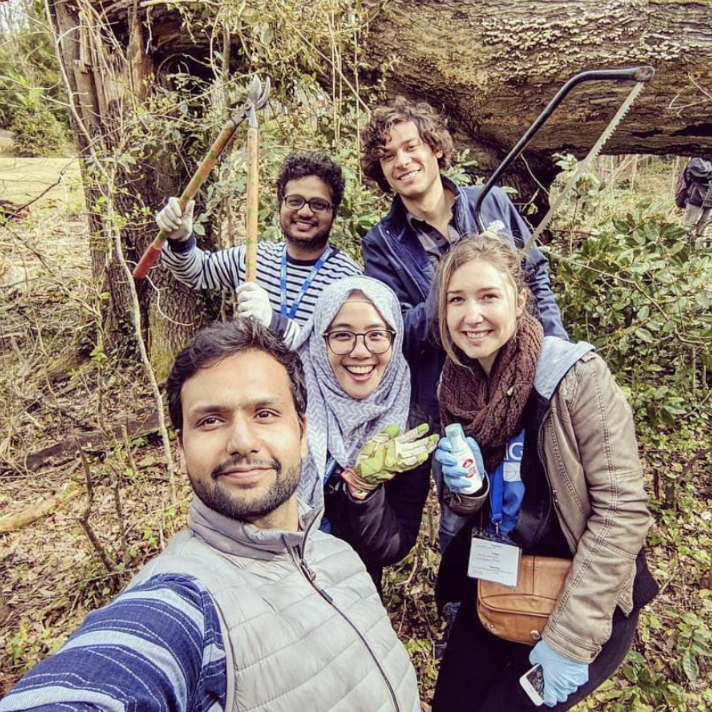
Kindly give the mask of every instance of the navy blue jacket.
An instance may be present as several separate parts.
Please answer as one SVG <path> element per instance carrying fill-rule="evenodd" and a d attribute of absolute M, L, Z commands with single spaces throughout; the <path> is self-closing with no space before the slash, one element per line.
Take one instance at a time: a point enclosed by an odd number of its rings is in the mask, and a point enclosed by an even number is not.
<path fill-rule="evenodd" d="M 365 274 L 380 280 L 393 289 L 402 305 L 405 326 L 404 353 L 411 368 L 412 401 L 433 424 L 439 422 L 436 388 L 443 362 L 443 353 L 433 338 L 432 327 L 435 311 L 434 295 L 430 300 L 434 269 L 429 257 L 406 218 L 406 210 L 400 197 L 396 195 L 389 214 L 370 230 L 363 240 L 362 251 Z M 547 269 L 547 260 L 535 245 L 529 249 L 527 260 L 527 281 L 538 306 L 538 316 L 543 325 L 545 334 L 568 339 L 551 287 Z M 481 208 L 482 220 L 486 228 L 496 229 L 501 236 L 521 248 L 531 233 L 503 190 L 495 187 L 487 196 Z M 457 191 L 453 208 L 455 228 L 460 235 L 467 236 L 479 232 L 473 209 L 475 199 L 482 186 L 457 187 L 445 178 L 447 188 Z"/>

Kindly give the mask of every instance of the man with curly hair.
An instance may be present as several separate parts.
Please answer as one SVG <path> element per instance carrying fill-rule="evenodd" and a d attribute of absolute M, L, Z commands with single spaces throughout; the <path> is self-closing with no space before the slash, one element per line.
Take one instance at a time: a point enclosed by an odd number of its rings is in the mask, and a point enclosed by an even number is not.
<path fill-rule="evenodd" d="M 398 296 L 404 312 L 405 328 L 404 352 L 411 366 L 413 403 L 434 423 L 439 421 L 436 387 L 443 361 L 442 351 L 432 339 L 429 320 L 428 296 L 437 265 L 453 244 L 462 238 L 478 232 L 473 207 L 481 186 L 460 187 L 440 172 L 450 167 L 454 143 L 442 117 L 427 103 L 411 103 L 401 97 L 390 104 L 376 107 L 362 133 L 363 150 L 362 167 L 365 175 L 373 180 L 385 191 L 395 193 L 390 212 L 367 233 L 362 244 L 365 274 L 379 279 L 391 287 Z M 527 253 L 528 283 L 538 306 L 539 316 L 546 334 L 567 338 L 550 285 L 546 258 L 534 245 Z M 481 205 L 481 216 L 486 228 L 495 231 L 504 239 L 521 248 L 531 233 L 504 192 L 495 187 Z"/>
<path fill-rule="evenodd" d="M 281 334 L 288 345 L 293 343 L 302 325 L 311 317 L 317 298 L 328 284 L 341 278 L 362 274 L 359 266 L 344 252 L 329 244 L 329 236 L 344 193 L 344 180 L 340 166 L 327 156 L 313 152 L 290 154 L 284 161 L 277 183 L 278 218 L 285 242 L 260 241 L 258 245 L 257 282 L 245 282 L 245 263 L 246 249 L 244 245 L 214 252 L 208 252 L 197 247 L 193 231 L 194 201 L 190 201 L 181 214 L 178 198 L 172 197 L 156 217 L 157 224 L 167 237 L 162 253 L 162 260 L 177 279 L 194 289 L 235 289 L 237 294 L 239 315 L 252 317 Z"/>

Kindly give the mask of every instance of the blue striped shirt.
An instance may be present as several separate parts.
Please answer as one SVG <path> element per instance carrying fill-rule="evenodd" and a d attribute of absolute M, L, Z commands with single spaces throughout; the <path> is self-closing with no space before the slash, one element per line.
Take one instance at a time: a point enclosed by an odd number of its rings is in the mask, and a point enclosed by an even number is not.
<path fill-rule="evenodd" d="M 169 710 L 181 712 L 222 712 L 226 701 L 226 659 L 217 610 L 208 591 L 199 580 L 184 575 L 162 574 L 153 577 L 132 589 L 121 594 L 106 606 L 89 614 L 81 626 L 58 652 L 39 663 L 0 702 L 0 711 L 29 710 L 104 710 L 134 712 Z"/>
<path fill-rule="evenodd" d="M 161 259 L 177 279 L 195 290 L 204 289 L 235 289 L 245 281 L 245 259 L 246 249 L 244 245 L 213 252 L 203 250 L 195 246 L 195 240 L 192 236 L 186 243 L 166 242 L 163 248 Z M 279 330 L 288 346 L 293 343 L 302 326 L 312 316 L 317 299 L 326 286 L 345 277 L 362 275 L 362 269 L 342 250 L 334 250 L 314 278 L 299 304 L 293 319 L 282 318 L 286 326 L 280 325 Z M 273 312 L 281 314 L 281 293 L 280 288 L 282 259 L 285 243 L 264 240 L 257 244 L 256 282 L 267 291 Z M 286 275 L 286 306 L 289 311 L 316 261 L 298 261 L 288 257 Z"/>

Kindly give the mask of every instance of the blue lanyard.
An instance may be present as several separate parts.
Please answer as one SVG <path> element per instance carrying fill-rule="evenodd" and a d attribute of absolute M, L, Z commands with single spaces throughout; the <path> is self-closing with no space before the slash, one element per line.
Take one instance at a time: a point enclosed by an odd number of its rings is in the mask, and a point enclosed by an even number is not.
<path fill-rule="evenodd" d="M 298 307 L 302 299 L 308 290 L 313 280 L 332 252 L 332 248 L 329 245 L 324 252 L 313 266 L 310 272 L 304 281 L 292 305 L 291 309 L 287 310 L 287 250 L 285 245 L 282 257 L 280 283 L 280 311 L 282 315 L 292 319 L 295 317 Z"/>
<path fill-rule="evenodd" d="M 500 525 L 503 519 L 503 506 L 504 480 L 503 467 L 501 462 L 490 476 L 490 498 L 491 520 L 494 525 L 496 533 L 499 534 Z"/>
<path fill-rule="evenodd" d="M 495 528 L 496 533 L 499 535 L 500 531 L 500 526 L 503 520 L 504 480 L 504 464 L 508 457 L 506 457 L 498 464 L 493 473 L 490 474 L 490 501 L 491 521 Z M 507 453 L 516 445 L 523 447 L 524 437 L 525 430 L 523 430 L 509 441 L 506 446 Z M 519 456 L 519 461 L 521 461 L 521 450 Z"/>
<path fill-rule="evenodd" d="M 333 456 L 329 455 L 327 460 L 324 477 L 324 484 L 328 481 L 335 468 L 336 464 L 336 460 Z"/>

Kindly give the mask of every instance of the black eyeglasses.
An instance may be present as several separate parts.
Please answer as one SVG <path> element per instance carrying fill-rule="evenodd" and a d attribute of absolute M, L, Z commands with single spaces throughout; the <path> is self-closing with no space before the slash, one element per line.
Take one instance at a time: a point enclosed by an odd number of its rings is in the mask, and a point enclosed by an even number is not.
<path fill-rule="evenodd" d="M 378 329 L 365 332 L 355 332 L 347 330 L 336 330 L 324 333 L 323 336 L 329 349 L 336 355 L 346 355 L 351 353 L 356 346 L 358 337 L 362 337 L 365 347 L 371 354 L 378 355 L 384 353 L 391 347 L 395 335 L 394 331 L 386 329 Z"/>
<path fill-rule="evenodd" d="M 288 195 L 283 198 L 283 202 L 290 210 L 300 210 L 306 203 L 312 212 L 317 213 L 323 213 L 332 209 L 333 205 L 328 200 L 321 198 L 312 198 L 308 200 L 299 195 Z"/>

